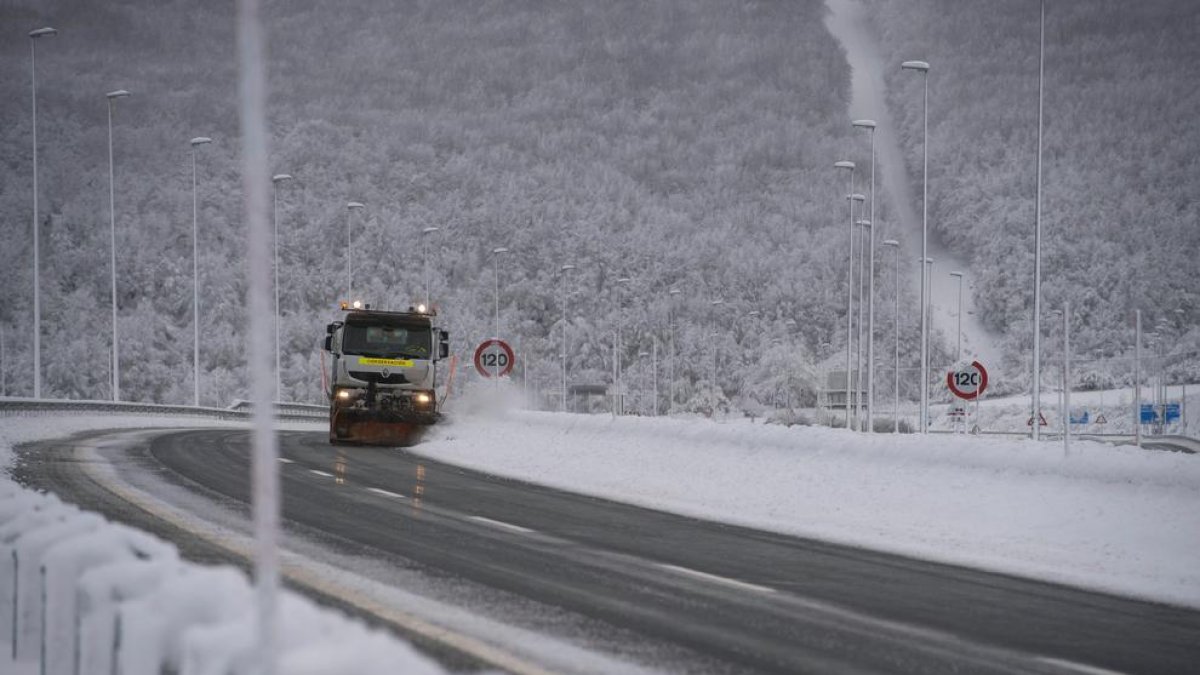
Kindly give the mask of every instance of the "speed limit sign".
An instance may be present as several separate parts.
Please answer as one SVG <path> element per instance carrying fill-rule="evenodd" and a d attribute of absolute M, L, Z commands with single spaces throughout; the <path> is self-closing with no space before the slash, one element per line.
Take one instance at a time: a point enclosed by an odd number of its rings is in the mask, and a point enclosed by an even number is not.
<path fill-rule="evenodd" d="M 476 370 L 485 377 L 500 377 L 508 375 L 513 369 L 515 362 L 514 352 L 506 342 L 497 338 L 492 338 L 480 343 L 474 354 L 474 362 Z"/>
<path fill-rule="evenodd" d="M 988 373 L 984 366 L 978 361 L 973 361 L 972 363 L 947 373 L 947 384 L 951 392 L 960 399 L 969 400 L 977 399 L 987 389 L 988 379 Z"/>

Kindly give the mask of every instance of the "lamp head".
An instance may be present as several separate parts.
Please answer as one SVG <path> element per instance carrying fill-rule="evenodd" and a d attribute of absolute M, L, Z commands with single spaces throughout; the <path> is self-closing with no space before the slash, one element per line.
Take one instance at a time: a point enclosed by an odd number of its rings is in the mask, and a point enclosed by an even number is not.
<path fill-rule="evenodd" d="M 855 169 L 856 164 L 852 161 L 841 160 L 834 163 L 835 168 L 852 170 Z"/>
<path fill-rule="evenodd" d="M 196 137 L 190 140 L 190 145 L 194 148 L 203 145 L 211 143 L 212 139 L 208 137 Z"/>
<path fill-rule="evenodd" d="M 560 271 L 563 272 L 570 271 L 576 269 L 576 266 L 572 264 L 564 264 L 560 267 Z"/>
<path fill-rule="evenodd" d="M 33 39 L 57 35 L 58 31 L 56 29 L 49 27 L 46 27 L 34 30 L 29 33 L 29 37 Z"/>
<path fill-rule="evenodd" d="M 128 91 L 124 90 L 116 90 L 118 91 L 113 91 L 106 94 L 106 97 L 111 100 L 121 98 L 129 97 L 132 94 Z"/>
<path fill-rule="evenodd" d="M 422 230 L 422 234 L 430 234 L 439 231 L 440 228 L 433 226 L 427 227 Z"/>
<path fill-rule="evenodd" d="M 293 176 L 286 174 L 277 174 L 272 177 L 272 181 L 277 184 L 286 181 L 293 180 Z"/>
<path fill-rule="evenodd" d="M 873 226 L 872 221 L 864 219 L 856 220 L 857 225 L 869 228 Z"/>
<path fill-rule="evenodd" d="M 924 61 L 914 60 L 912 61 L 906 61 L 901 64 L 901 69 L 913 70 L 927 73 L 930 68 L 930 64 Z"/>
<path fill-rule="evenodd" d="M 507 253 L 510 250 L 506 247 L 497 247 L 492 250 L 492 253 L 495 254 Z"/>
<path fill-rule="evenodd" d="M 865 196 L 859 193 L 853 193 L 855 194 L 848 195 L 847 198 L 857 202 L 862 202 L 866 200 Z"/>
<path fill-rule="evenodd" d="M 347 209 L 360 209 L 364 208 L 364 204 L 359 202 L 352 201 L 347 203 Z"/>
<path fill-rule="evenodd" d="M 898 248 L 900 243 L 896 240 L 886 240 L 881 243 L 885 246 Z"/>
<path fill-rule="evenodd" d="M 852 126 L 858 128 L 867 128 L 872 130 L 876 128 L 876 123 L 874 120 L 866 119 L 860 119 L 852 121 Z"/>

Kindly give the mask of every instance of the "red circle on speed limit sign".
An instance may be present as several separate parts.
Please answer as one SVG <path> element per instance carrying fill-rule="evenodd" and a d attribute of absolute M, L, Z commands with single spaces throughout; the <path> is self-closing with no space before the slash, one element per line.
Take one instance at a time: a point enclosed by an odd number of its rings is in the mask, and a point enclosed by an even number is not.
<path fill-rule="evenodd" d="M 947 373 L 947 384 L 950 390 L 956 397 L 966 400 L 972 400 L 978 398 L 988 386 L 988 373 L 984 366 L 978 361 L 973 361 L 972 363 L 962 368 Z"/>
<path fill-rule="evenodd" d="M 515 362 L 515 356 L 513 351 L 507 343 L 497 338 L 492 338 L 479 344 L 474 355 L 474 362 L 476 370 L 486 377 L 500 377 L 508 375 L 513 369 Z"/>

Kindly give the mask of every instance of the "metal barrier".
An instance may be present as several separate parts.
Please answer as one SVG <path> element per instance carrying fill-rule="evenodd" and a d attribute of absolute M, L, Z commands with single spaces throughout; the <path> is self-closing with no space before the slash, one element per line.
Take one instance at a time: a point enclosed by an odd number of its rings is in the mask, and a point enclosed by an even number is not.
<path fill-rule="evenodd" d="M 247 401 L 237 401 L 229 408 L 201 407 L 132 402 L 33 399 L 24 398 L 0 398 L 0 416 L 82 414 L 96 413 L 192 416 L 210 419 L 233 420 L 249 419 L 253 406 Z M 298 403 L 275 403 L 276 419 L 282 421 L 307 421 L 325 419 L 328 413 L 327 406 Z"/>

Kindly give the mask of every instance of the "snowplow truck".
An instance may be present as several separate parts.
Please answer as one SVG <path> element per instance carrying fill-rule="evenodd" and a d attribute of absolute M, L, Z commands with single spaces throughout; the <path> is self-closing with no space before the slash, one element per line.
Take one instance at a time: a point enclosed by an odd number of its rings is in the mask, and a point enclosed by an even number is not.
<path fill-rule="evenodd" d="M 449 333 L 434 326 L 434 314 L 412 309 L 402 312 L 372 310 L 368 308 L 348 310 L 343 320 L 327 324 L 324 349 L 331 354 L 327 394 L 330 402 L 329 441 L 333 444 L 410 445 L 425 426 L 436 423 L 440 415 L 436 391 L 437 362 L 449 354 Z"/>

